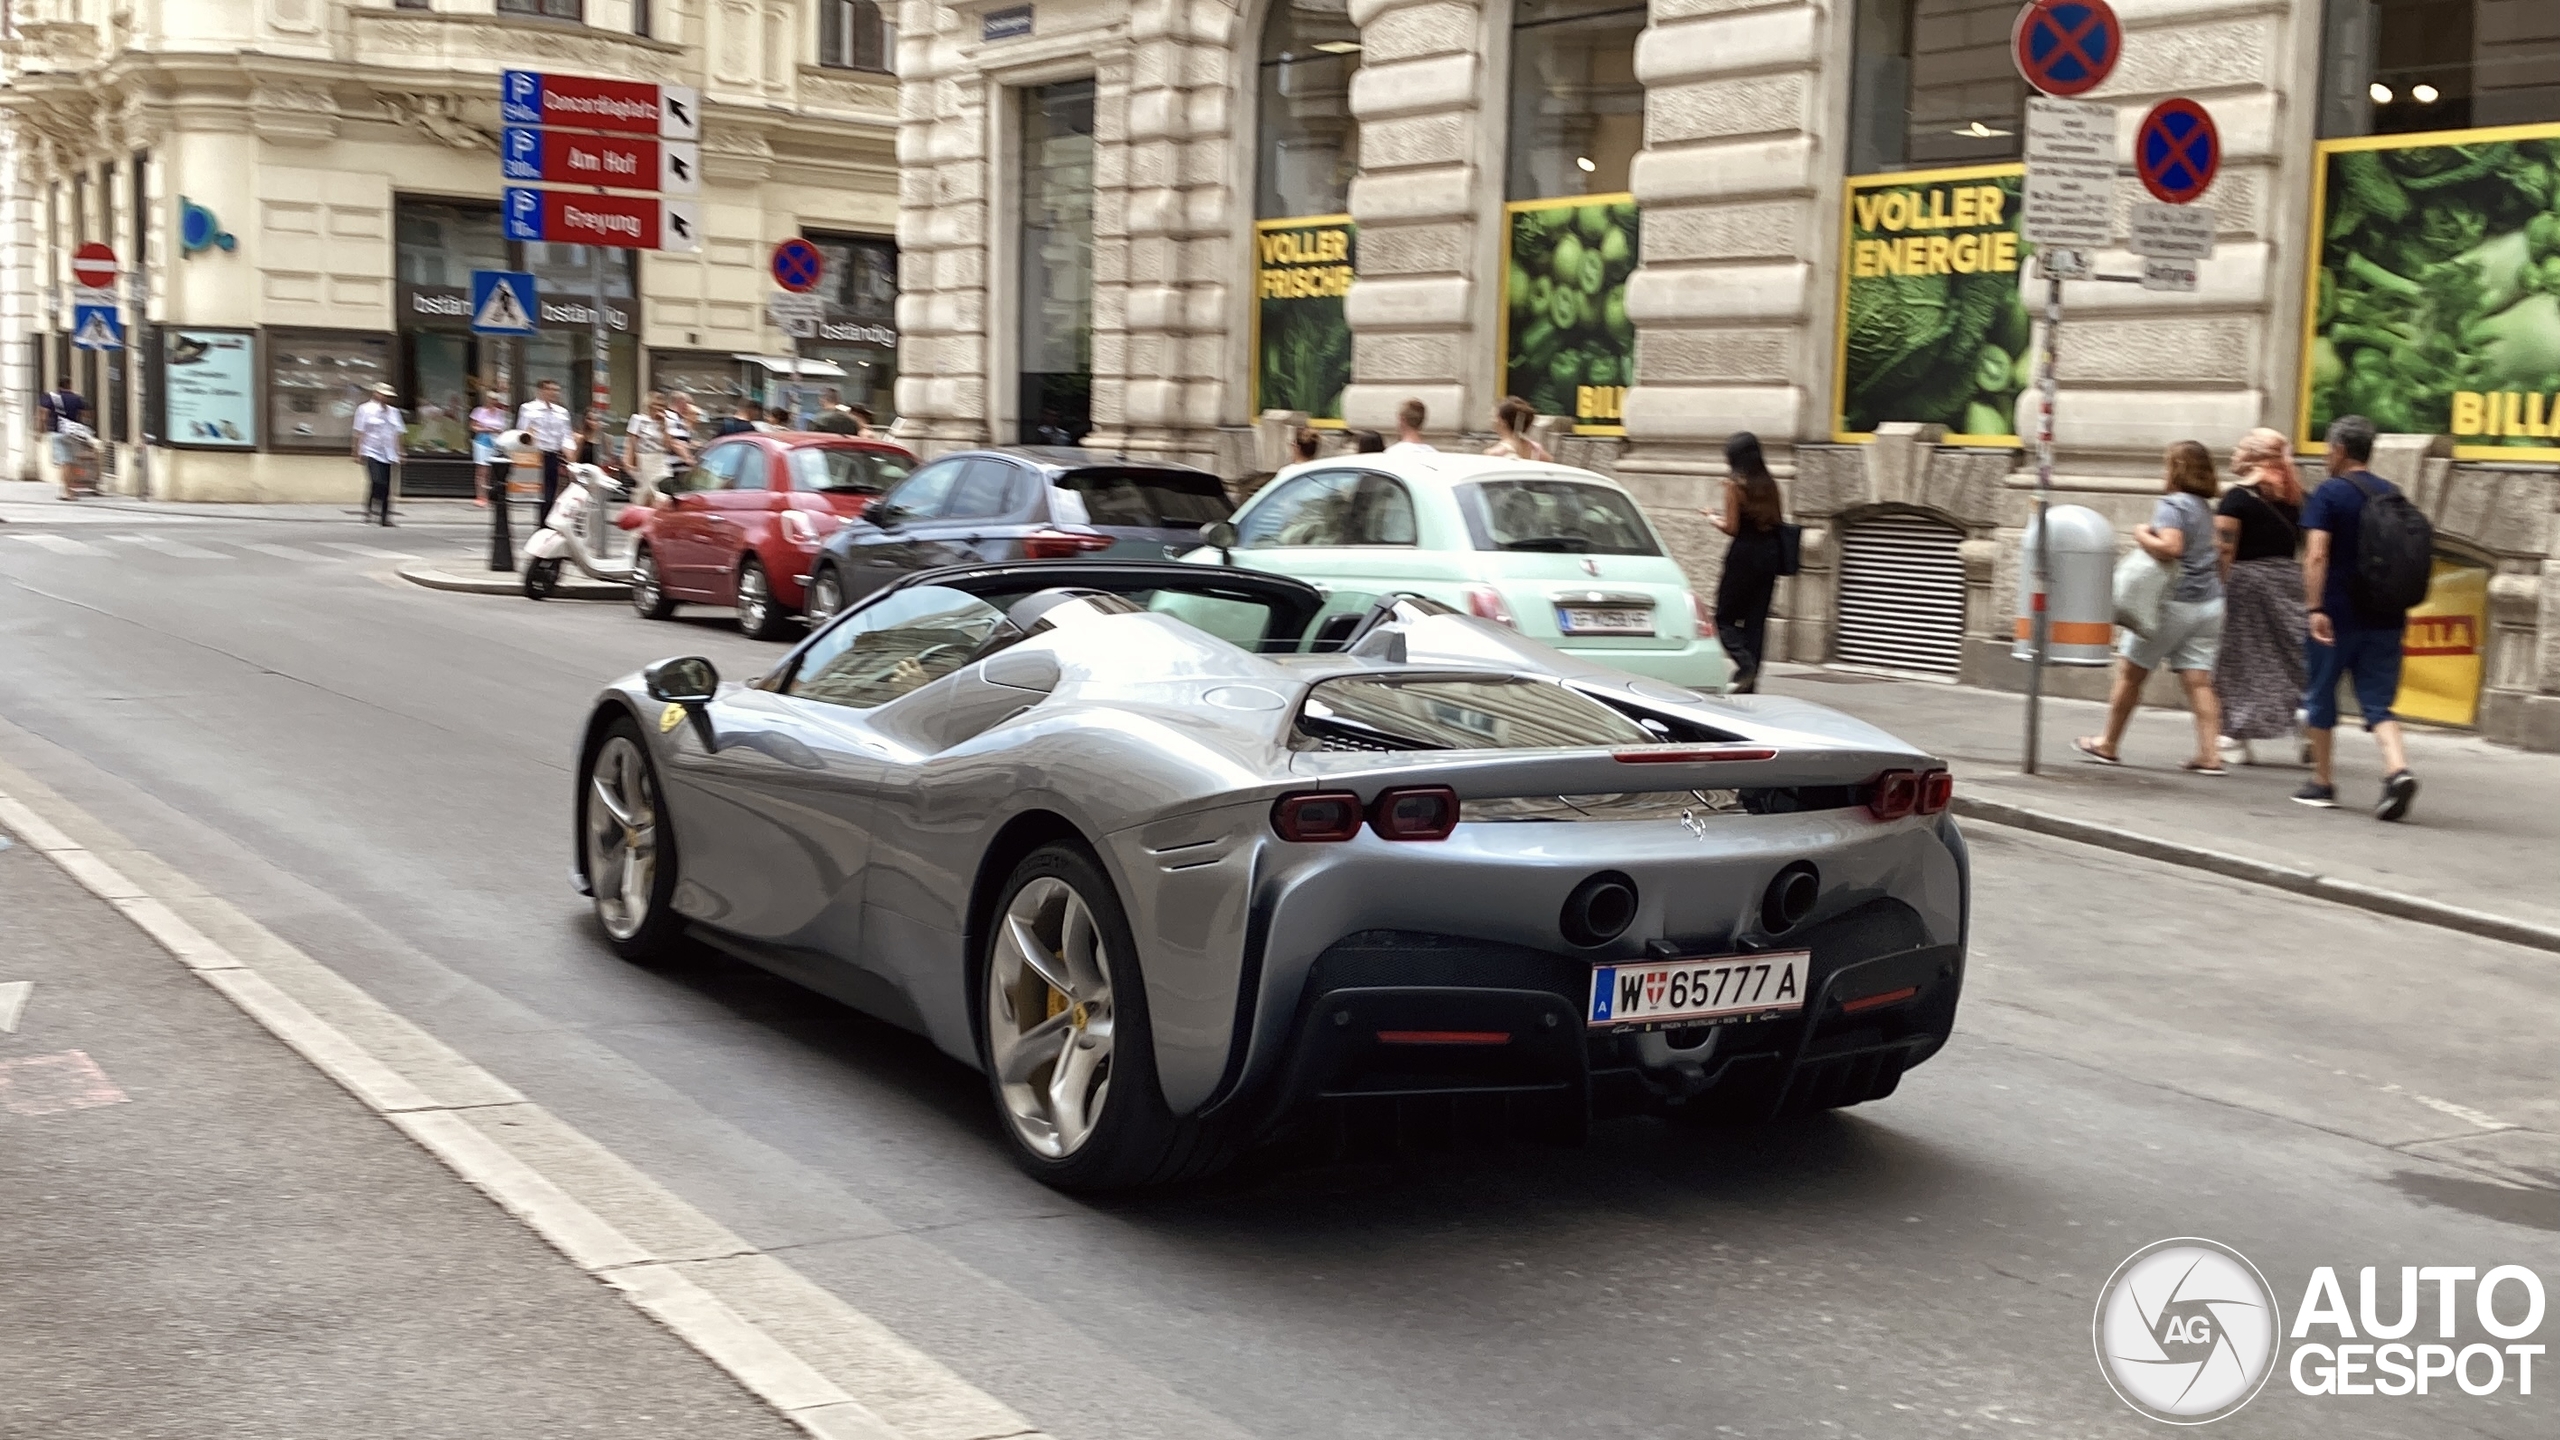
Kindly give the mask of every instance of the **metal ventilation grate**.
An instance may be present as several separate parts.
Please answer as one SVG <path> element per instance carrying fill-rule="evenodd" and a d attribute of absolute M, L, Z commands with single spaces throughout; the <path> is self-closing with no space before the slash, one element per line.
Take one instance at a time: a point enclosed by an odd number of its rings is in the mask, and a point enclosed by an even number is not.
<path fill-rule="evenodd" d="M 1919 516 L 1886 514 L 1845 526 L 1842 535 L 1835 656 L 1839 661 L 1955 675 L 1961 666 L 1965 602 L 1960 530 Z"/>

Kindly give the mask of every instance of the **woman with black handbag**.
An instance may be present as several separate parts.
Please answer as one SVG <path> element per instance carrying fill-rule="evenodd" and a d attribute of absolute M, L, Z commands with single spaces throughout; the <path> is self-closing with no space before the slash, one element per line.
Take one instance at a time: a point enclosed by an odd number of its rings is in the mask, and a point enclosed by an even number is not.
<path fill-rule="evenodd" d="M 1720 531 L 1732 537 L 1718 582 L 1714 614 L 1717 638 L 1732 661 L 1730 693 L 1755 693 L 1765 650 L 1766 627 L 1778 578 L 1793 571 L 1794 527 L 1784 524 L 1780 492 L 1755 434 L 1739 431 L 1725 444 L 1728 469 L 1721 506 L 1705 512 Z"/>

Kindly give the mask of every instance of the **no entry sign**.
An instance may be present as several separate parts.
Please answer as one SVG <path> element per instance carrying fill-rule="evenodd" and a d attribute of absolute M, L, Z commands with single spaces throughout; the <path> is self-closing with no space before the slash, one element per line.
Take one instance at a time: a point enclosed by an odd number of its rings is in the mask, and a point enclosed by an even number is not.
<path fill-rule="evenodd" d="M 2013 28 L 2013 52 L 2019 72 L 2035 89 L 2050 96 L 2076 97 L 2102 84 L 2112 72 L 2123 49 L 2121 25 L 2106 0 L 2030 0 L 2020 12 Z"/>
<path fill-rule="evenodd" d="M 71 267 L 73 277 L 80 286 L 93 289 L 109 289 L 115 284 L 119 271 L 118 257 L 111 247 L 102 243 L 92 242 L 79 247 L 72 258 Z"/>
<path fill-rule="evenodd" d="M 2187 204 L 2206 192 L 2219 167 L 2219 133 L 2208 112 L 2197 101 L 2175 96 L 2156 104 L 2140 123 L 2135 142 L 2135 160 L 2138 178 L 2157 200 L 2172 204 Z"/>

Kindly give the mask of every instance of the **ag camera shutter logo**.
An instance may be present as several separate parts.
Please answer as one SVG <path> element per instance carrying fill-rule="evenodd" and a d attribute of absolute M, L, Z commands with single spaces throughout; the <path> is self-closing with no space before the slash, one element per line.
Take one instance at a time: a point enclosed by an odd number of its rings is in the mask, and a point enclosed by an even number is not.
<path fill-rule="evenodd" d="M 2211 1240 L 2189 1237 L 2156 1241 L 2122 1263 L 2102 1288 L 2093 1322 L 2093 1340 L 2100 1369 L 2122 1400 L 2145 1416 L 2171 1424 L 2201 1425 L 2234 1413 L 2255 1397 L 2272 1372 L 2282 1320 L 2265 1277 L 2240 1253 Z"/>

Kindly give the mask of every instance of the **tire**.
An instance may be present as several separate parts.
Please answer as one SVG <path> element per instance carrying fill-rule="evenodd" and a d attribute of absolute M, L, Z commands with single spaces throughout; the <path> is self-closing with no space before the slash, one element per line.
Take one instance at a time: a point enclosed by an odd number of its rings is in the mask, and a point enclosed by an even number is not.
<path fill-rule="evenodd" d="M 672 905 L 678 870 L 675 842 L 649 749 L 637 725 L 626 716 L 614 720 L 586 762 L 576 805 L 582 869 L 588 880 L 597 921 L 615 951 L 625 960 L 647 964 L 672 958 L 682 939 L 685 922 Z"/>
<path fill-rule="evenodd" d="M 631 582 L 631 599 L 634 610 L 642 618 L 650 620 L 666 620 L 674 614 L 677 604 L 666 592 L 661 582 L 653 552 L 644 545 L 635 551 Z"/>
<path fill-rule="evenodd" d="M 759 560 L 749 555 L 740 566 L 736 585 L 738 625 L 742 633 L 749 638 L 769 641 L 783 638 L 788 627 L 788 612 L 773 596 L 771 582 Z"/>
<path fill-rule="evenodd" d="M 972 971 L 981 1058 L 1002 1133 L 1017 1162 L 1036 1179 L 1061 1190 L 1092 1191 L 1168 1183 L 1207 1174 L 1232 1158 L 1225 1127 L 1171 1115 L 1158 1083 L 1144 989 L 1125 912 L 1101 864 L 1081 844 L 1057 843 L 1036 850 L 1017 866 L 998 891 Z M 1026 935 L 1041 954 L 1030 958 L 1018 936 Z"/>
<path fill-rule="evenodd" d="M 561 564 L 558 560 L 535 559 L 527 561 L 523 576 L 522 591 L 528 598 L 539 601 L 548 599 L 556 591 Z"/>
<path fill-rule="evenodd" d="M 821 563 L 811 577 L 805 599 L 804 614 L 809 625 L 813 629 L 825 623 L 844 607 L 843 583 L 834 566 Z"/>

